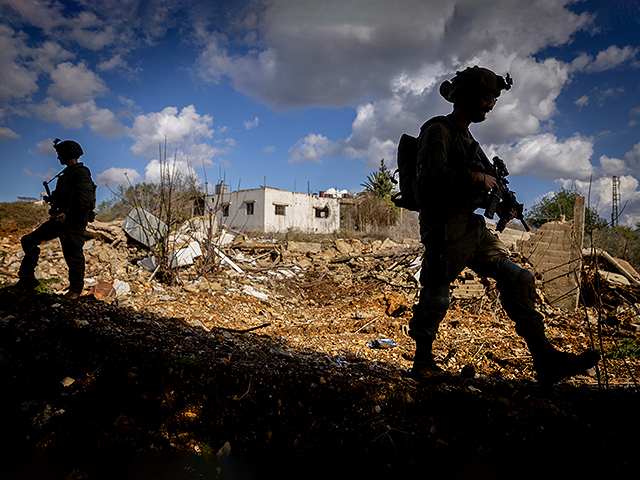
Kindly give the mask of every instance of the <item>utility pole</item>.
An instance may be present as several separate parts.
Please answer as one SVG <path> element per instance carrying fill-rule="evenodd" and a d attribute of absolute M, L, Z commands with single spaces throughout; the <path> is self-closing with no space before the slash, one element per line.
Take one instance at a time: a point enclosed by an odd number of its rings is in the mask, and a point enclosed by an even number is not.
<path fill-rule="evenodd" d="M 619 214 L 618 209 L 620 201 L 620 195 L 619 190 L 620 184 L 620 180 L 618 176 L 612 176 L 612 203 L 611 226 L 618 226 L 618 218 Z"/>

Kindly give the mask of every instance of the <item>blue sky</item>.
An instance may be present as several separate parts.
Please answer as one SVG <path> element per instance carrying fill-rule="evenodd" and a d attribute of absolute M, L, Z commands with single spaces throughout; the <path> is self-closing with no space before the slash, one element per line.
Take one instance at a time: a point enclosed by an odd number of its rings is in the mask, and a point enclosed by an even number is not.
<path fill-rule="evenodd" d="M 74 139 L 84 147 L 83 160 L 99 183 L 99 202 L 120 182 L 158 180 L 158 146 L 166 140 L 181 172 L 191 171 L 212 185 L 224 177 L 232 189 L 262 186 L 305 192 L 335 188 L 356 192 L 383 157 L 390 168 L 394 167 L 397 141 L 403 132 L 417 134 L 421 124 L 431 116 L 449 113 L 452 107 L 437 94 L 440 83 L 467 66 L 477 64 L 514 77 L 514 88 L 503 94 L 485 123 L 471 126 L 488 155 L 499 154 L 508 164 L 512 188 L 526 206 L 561 187 L 581 189 L 603 218 L 611 218 L 611 176 L 620 176 L 621 207 L 627 203 L 619 222 L 633 227 L 640 219 L 640 5 L 639 1 L 422 0 L 234 1 L 148 0 L 58 1 L 0 0 L 0 201 L 15 201 L 18 196 L 40 196 L 43 181 L 61 170 L 51 146 L 53 138 Z"/>

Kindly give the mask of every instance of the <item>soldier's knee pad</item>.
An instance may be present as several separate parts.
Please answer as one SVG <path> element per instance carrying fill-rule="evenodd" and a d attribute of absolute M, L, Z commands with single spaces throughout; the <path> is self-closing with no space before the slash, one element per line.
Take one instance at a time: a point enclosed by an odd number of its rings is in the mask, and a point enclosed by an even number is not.
<path fill-rule="evenodd" d="M 449 285 L 448 285 L 435 288 L 424 287 L 421 293 L 420 298 L 419 307 L 423 313 L 433 312 L 433 313 L 445 315 L 450 305 L 449 290 Z"/>
<path fill-rule="evenodd" d="M 535 287 L 535 279 L 532 273 L 528 270 L 519 266 L 510 260 L 505 260 L 499 268 L 499 272 L 500 280 L 502 280 L 513 283 L 518 283 L 523 285 Z"/>

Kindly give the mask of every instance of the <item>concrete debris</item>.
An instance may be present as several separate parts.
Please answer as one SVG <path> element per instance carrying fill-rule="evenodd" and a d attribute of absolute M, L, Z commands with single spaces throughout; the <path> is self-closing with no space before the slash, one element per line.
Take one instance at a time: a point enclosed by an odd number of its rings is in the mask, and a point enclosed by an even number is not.
<path fill-rule="evenodd" d="M 202 253 L 199 242 L 193 241 L 180 248 L 174 249 L 171 253 L 169 259 L 170 266 L 174 268 L 179 266 L 192 265 L 197 257 L 202 256 Z"/>
<path fill-rule="evenodd" d="M 181 226 L 170 237 L 174 246 L 170 256 L 170 264 L 177 269 L 178 285 L 167 291 L 155 278 L 159 261 L 149 253 L 155 243 L 153 236 L 148 233 L 149 228 L 163 228 L 162 222 L 144 211 L 133 209 L 125 221 L 107 223 L 95 222 L 89 225 L 84 251 L 86 260 L 85 286 L 88 292 L 103 300 L 130 303 L 141 295 L 158 298 L 174 298 L 183 290 L 190 293 L 239 292 L 265 302 L 271 301 L 273 286 L 289 282 L 299 282 L 302 289 L 313 289 L 327 281 L 335 282 L 346 288 L 363 281 L 384 285 L 390 290 L 402 293 L 395 297 L 388 291 L 384 298 L 385 314 L 392 318 L 409 316 L 419 290 L 419 278 L 423 248 L 419 241 L 408 239 L 398 244 L 389 239 L 366 241 L 350 238 L 319 242 L 286 241 L 280 242 L 265 238 L 249 239 L 243 234 L 215 226 L 207 216 L 195 218 Z M 575 281 L 579 276 L 573 256 L 571 224 L 551 221 L 533 235 L 507 228 L 504 234 L 515 240 L 511 243 L 512 259 L 535 273 L 538 279 L 538 294 L 543 301 L 541 309 L 545 315 L 562 308 L 571 310 L 573 303 L 567 306 L 558 300 Z M 628 307 L 640 302 L 640 296 L 634 286 L 640 284 L 640 276 L 629 264 L 602 251 L 585 249 L 581 253 L 586 262 L 593 257 L 599 260 L 600 277 L 613 293 L 624 297 L 622 304 Z M 451 286 L 452 301 L 478 309 L 489 305 L 495 309 L 499 304 L 495 283 L 466 268 Z M 43 245 L 36 277 L 50 280 L 48 287 L 52 293 L 65 291 L 67 282 L 56 283 L 53 279 L 66 278 L 67 270 L 58 239 Z M 0 274 L 15 278 L 23 255 L 18 239 L 1 238 Z M 612 312 L 620 302 L 611 301 Z M 313 272 L 314 281 L 308 281 L 309 272 Z"/>
<path fill-rule="evenodd" d="M 124 221 L 121 225 L 123 230 L 134 239 L 148 247 L 154 247 L 161 237 L 166 233 L 168 229 L 167 225 L 155 216 L 148 212 L 140 208 L 134 208 L 129 213 Z"/>

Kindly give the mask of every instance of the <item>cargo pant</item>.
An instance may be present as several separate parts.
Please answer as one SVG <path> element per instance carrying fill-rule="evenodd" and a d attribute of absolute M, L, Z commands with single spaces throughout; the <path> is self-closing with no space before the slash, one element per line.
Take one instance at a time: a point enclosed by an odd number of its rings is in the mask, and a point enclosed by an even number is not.
<path fill-rule="evenodd" d="M 69 291 L 80 294 L 83 289 L 84 284 L 85 262 L 83 248 L 85 237 L 85 230 L 83 226 L 68 227 L 61 223 L 50 219 L 32 232 L 22 237 L 21 242 L 24 253 L 24 257 L 19 270 L 19 277 L 33 277 L 38 262 L 40 251 L 39 245 L 55 238 L 60 238 L 63 254 L 69 270 Z"/>
<path fill-rule="evenodd" d="M 526 339 L 544 332 L 543 316 L 535 309 L 535 279 L 529 271 L 508 260 L 508 251 L 499 239 L 487 229 L 484 218 L 476 214 L 463 214 L 442 220 L 421 219 L 421 239 L 425 247 L 420 278 L 422 288 L 418 305 L 414 306 L 412 318 L 409 323 L 409 335 L 418 343 L 422 342 L 430 345 L 436 337 L 439 325 L 445 316 L 450 304 L 450 285 L 467 266 L 481 276 L 493 278 L 497 281 L 497 287 L 500 293 L 502 305 L 509 316 L 515 322 L 517 333 Z"/>

